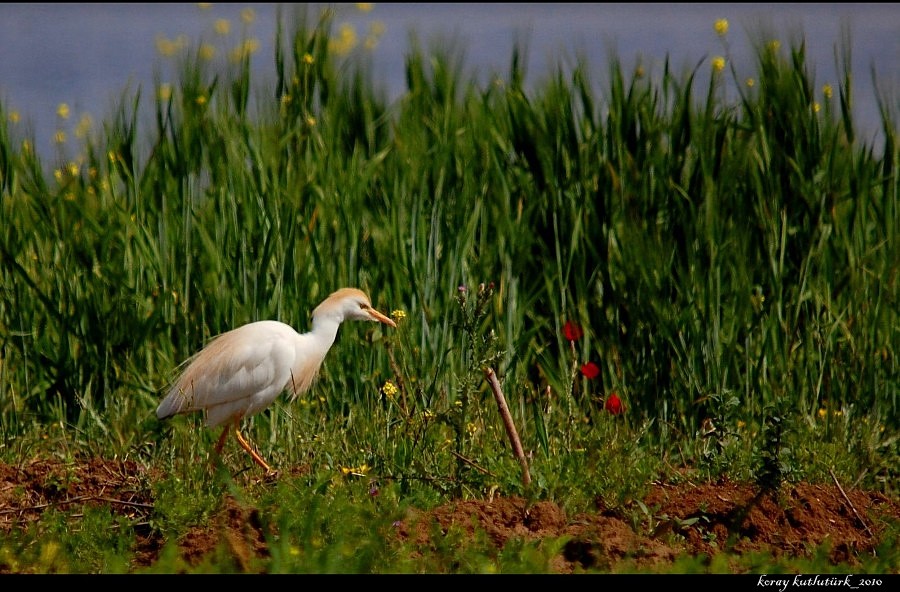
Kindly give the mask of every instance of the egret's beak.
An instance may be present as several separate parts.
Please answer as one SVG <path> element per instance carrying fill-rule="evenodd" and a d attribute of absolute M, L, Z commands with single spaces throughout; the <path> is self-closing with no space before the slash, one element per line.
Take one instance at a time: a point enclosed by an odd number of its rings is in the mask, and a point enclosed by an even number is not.
<path fill-rule="evenodd" d="M 366 310 L 372 318 L 373 321 L 378 321 L 392 327 L 397 327 L 396 323 L 391 319 L 385 315 L 373 308 L 367 308 Z"/>

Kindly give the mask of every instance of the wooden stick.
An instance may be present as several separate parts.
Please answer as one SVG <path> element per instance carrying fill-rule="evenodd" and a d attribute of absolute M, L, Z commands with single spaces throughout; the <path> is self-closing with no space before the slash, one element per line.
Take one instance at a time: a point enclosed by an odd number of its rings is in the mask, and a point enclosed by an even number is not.
<path fill-rule="evenodd" d="M 476 469 L 481 472 L 490 476 L 495 477 L 490 471 L 482 467 L 470 459 L 467 458 L 452 450 L 449 452 L 462 461 Z"/>
<path fill-rule="evenodd" d="M 828 469 L 831 475 L 840 492 L 853 512 L 856 517 L 864 527 L 867 533 L 873 538 L 875 538 L 875 536 L 854 506 L 842 487 L 832 469 Z"/>
<path fill-rule="evenodd" d="M 153 509 L 155 505 L 100 496 L 86 495 L 71 498 L 29 506 L 24 506 L 16 508 L 0 510 L 0 515 L 32 511 L 43 510 L 51 507 L 89 501 L 98 501 L 138 508 L 143 509 Z"/>
<path fill-rule="evenodd" d="M 487 380 L 492 390 L 505 426 L 507 434 L 512 445 L 513 451 L 523 470 L 523 482 L 526 487 L 530 486 L 531 480 L 528 464 L 517 432 L 503 394 L 498 380 L 492 368 L 488 367 L 484 371 Z"/>

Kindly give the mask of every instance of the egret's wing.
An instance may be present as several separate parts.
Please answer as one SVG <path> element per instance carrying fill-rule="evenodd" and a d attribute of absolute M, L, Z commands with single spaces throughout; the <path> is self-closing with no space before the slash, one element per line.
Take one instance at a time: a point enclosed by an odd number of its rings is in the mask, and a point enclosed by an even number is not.
<path fill-rule="evenodd" d="M 179 413 L 208 409 L 225 404 L 238 404 L 245 399 L 249 405 L 251 397 L 273 400 L 289 383 L 295 356 L 295 348 L 291 336 L 283 331 L 264 330 L 257 324 L 251 324 L 221 335 L 211 342 L 193 358 L 157 409 L 157 417 L 164 418 Z"/>

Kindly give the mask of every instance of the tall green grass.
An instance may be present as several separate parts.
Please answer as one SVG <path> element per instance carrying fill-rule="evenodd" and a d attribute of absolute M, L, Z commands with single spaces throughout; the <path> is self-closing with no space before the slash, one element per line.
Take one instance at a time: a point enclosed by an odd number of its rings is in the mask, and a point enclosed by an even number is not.
<path fill-rule="evenodd" d="M 309 313 L 331 290 L 352 284 L 369 291 L 377 308 L 406 313 L 397 329 L 344 326 L 313 390 L 291 406 L 284 402 L 249 422 L 252 438 L 277 467 L 303 462 L 334 470 L 363 467 L 412 491 L 477 495 L 495 488 L 520 492 L 522 483 L 471 345 L 495 339 L 495 364 L 531 461 L 537 492 L 584 505 L 598 493 L 626 498 L 660 475 L 676 478 L 678 468 L 776 483 L 793 478 L 826 479 L 830 468 L 847 481 L 897 493 L 898 429 L 898 147 L 895 98 L 882 99 L 883 148 L 877 149 L 856 136 L 848 57 L 838 81 L 816 81 L 801 40 L 785 48 L 760 40 L 752 86 L 704 60 L 691 72 L 630 70 L 613 54 L 602 72 L 584 61 L 551 71 L 537 85 L 525 86 L 524 48 L 513 47 L 508 71 L 485 86 L 465 76 L 463 53 L 453 46 L 412 42 L 406 58 L 406 92 L 391 104 L 373 81 L 364 55 L 341 58 L 329 50 L 333 18 L 280 17 L 272 77 L 260 76 L 248 53 L 236 64 L 211 62 L 193 45 L 180 54 L 175 80 L 124 93 L 117 109 L 74 155 L 64 154 L 48 168 L 8 119 L 9 106 L 0 103 L 0 456 L 14 460 L 37 454 L 124 456 L 179 466 L 211 444 L 197 417 L 160 424 L 152 412 L 175 367 L 213 335 L 254 319 L 277 318 L 305 331 Z M 476 325 L 463 323 L 459 287 L 474 295 L 480 284 L 493 284 L 489 307 Z M 624 415 L 608 414 L 602 402 L 615 391 L 625 404 Z M 581 326 L 584 336 L 569 342 L 562 330 L 568 320 Z M 578 371 L 589 361 L 601 369 L 592 381 Z M 154 116 L 145 124 L 137 114 L 149 102 Z M 388 380 L 400 389 L 391 397 L 383 387 Z"/>

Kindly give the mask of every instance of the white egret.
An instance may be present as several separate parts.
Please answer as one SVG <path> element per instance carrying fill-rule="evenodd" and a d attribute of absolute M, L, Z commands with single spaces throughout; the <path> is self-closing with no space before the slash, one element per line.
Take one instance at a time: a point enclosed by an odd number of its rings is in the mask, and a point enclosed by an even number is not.
<path fill-rule="evenodd" d="M 396 328 L 395 322 L 372 307 L 370 300 L 364 292 L 355 288 L 343 288 L 333 293 L 313 310 L 311 331 L 301 334 L 288 325 L 277 321 L 267 320 L 250 323 L 215 337 L 200 351 L 185 362 L 186 367 L 157 408 L 157 418 L 163 419 L 182 413 L 204 411 L 208 427 L 225 426 L 215 448 L 217 454 L 221 452 L 229 430 L 233 429 L 239 444 L 268 474 L 272 470 L 241 434 L 240 425 L 242 419 L 264 410 L 285 390 L 290 390 L 296 397 L 310 388 L 328 351 L 334 342 L 340 325 L 345 320 L 377 321 Z"/>

